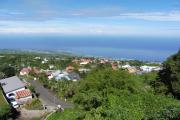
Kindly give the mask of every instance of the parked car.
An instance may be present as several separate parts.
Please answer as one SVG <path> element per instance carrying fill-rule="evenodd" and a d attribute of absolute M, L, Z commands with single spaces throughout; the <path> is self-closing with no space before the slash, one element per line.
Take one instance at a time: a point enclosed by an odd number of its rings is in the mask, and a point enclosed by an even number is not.
<path fill-rule="evenodd" d="M 9 98 L 9 100 L 13 108 L 18 108 L 19 106 L 19 105 L 14 98 Z"/>
<path fill-rule="evenodd" d="M 10 95 L 9 93 L 7 97 L 10 98 L 14 98 L 15 100 L 16 95 L 14 93 L 10 93 Z"/>

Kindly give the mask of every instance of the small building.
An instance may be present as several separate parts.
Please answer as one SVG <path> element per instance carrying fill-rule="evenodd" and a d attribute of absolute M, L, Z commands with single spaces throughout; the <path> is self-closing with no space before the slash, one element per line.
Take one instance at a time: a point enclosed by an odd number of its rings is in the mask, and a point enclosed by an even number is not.
<path fill-rule="evenodd" d="M 136 67 L 131 67 L 126 69 L 129 71 L 127 72 L 132 73 L 137 73 L 138 71 Z"/>
<path fill-rule="evenodd" d="M 118 64 L 116 63 L 112 63 L 111 65 L 113 70 L 118 70 Z"/>
<path fill-rule="evenodd" d="M 83 61 L 85 62 L 81 62 L 80 65 L 86 65 L 90 63 L 87 61 Z"/>
<path fill-rule="evenodd" d="M 85 68 L 81 68 L 77 70 L 81 73 L 85 73 L 90 72 L 90 69 Z"/>
<path fill-rule="evenodd" d="M 128 64 L 127 64 L 120 67 L 123 69 L 127 69 L 133 67 Z"/>
<path fill-rule="evenodd" d="M 73 66 L 69 66 L 67 67 L 66 68 L 66 72 L 70 73 L 74 71 L 74 67 Z"/>
<path fill-rule="evenodd" d="M 33 59 L 39 60 L 42 58 L 40 57 L 36 57 Z"/>
<path fill-rule="evenodd" d="M 69 80 L 76 81 L 80 80 L 80 77 L 78 73 L 72 72 L 68 74 L 68 77 L 71 79 Z"/>
<path fill-rule="evenodd" d="M 30 67 L 26 67 L 28 68 L 23 68 L 20 72 L 21 77 L 22 76 L 27 75 L 31 72 L 32 68 Z"/>
<path fill-rule="evenodd" d="M 39 68 L 35 67 L 34 66 L 33 71 L 36 75 L 39 75 L 41 72 Z"/>
<path fill-rule="evenodd" d="M 54 69 L 56 67 L 53 65 L 49 65 L 49 69 Z"/>
<path fill-rule="evenodd" d="M 141 66 L 140 69 L 144 72 L 146 73 L 154 71 L 160 71 L 161 69 L 161 67 L 157 66 L 151 66 L 143 65 L 145 66 Z"/>

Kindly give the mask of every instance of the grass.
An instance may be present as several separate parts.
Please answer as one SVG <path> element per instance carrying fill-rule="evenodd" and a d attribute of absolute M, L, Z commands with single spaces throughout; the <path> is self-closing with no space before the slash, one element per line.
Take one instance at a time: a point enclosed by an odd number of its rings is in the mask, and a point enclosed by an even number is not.
<path fill-rule="evenodd" d="M 2 117 L 8 113 L 10 109 L 10 107 L 3 94 L 2 90 L 0 88 L 0 120 L 1 118 Z"/>
<path fill-rule="evenodd" d="M 25 108 L 29 110 L 42 110 L 43 109 L 41 101 L 38 99 L 33 99 L 33 100 L 28 102 L 27 104 L 26 102 Z"/>
<path fill-rule="evenodd" d="M 9 105 L 8 104 L 3 94 L 2 90 L 0 90 L 0 107 L 5 106 Z"/>
<path fill-rule="evenodd" d="M 39 117 L 35 118 L 30 119 L 32 120 L 41 120 L 41 118 L 37 118 Z"/>
<path fill-rule="evenodd" d="M 52 114 L 52 115 L 47 118 L 47 120 L 73 120 L 78 117 L 76 116 L 78 115 L 76 111 L 75 113 L 75 110 L 71 109 L 66 109 L 62 112 L 56 112 Z"/>

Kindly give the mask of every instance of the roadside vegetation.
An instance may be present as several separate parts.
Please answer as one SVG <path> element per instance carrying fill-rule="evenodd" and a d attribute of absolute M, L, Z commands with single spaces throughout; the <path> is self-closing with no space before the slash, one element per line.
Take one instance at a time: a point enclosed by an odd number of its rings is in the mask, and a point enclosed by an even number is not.
<path fill-rule="evenodd" d="M 28 102 L 25 104 L 25 108 L 28 110 L 42 110 L 43 108 L 41 101 L 38 99 L 33 99 L 33 100 Z"/>

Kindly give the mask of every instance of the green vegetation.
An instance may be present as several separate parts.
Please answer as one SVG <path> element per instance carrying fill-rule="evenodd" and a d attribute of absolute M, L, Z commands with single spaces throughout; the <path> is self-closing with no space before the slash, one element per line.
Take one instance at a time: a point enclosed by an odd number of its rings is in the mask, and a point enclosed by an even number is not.
<path fill-rule="evenodd" d="M 90 68 L 91 72 L 87 74 L 80 74 L 83 79 L 79 81 L 75 82 L 65 80 L 57 81 L 54 79 L 48 80 L 47 76 L 43 73 L 39 74 L 31 73 L 27 76 L 23 76 L 32 79 L 35 77 L 47 88 L 55 92 L 58 96 L 62 98 L 64 97 L 73 102 L 75 107 L 71 109 L 66 109 L 62 112 L 57 112 L 51 115 L 47 120 L 60 120 L 58 119 L 67 120 L 176 120 L 180 119 L 180 101 L 177 99 L 180 99 L 180 51 L 166 60 L 163 64 L 163 69 L 159 73 L 155 72 L 147 73 L 140 75 L 130 74 L 124 70 L 113 70 L 110 62 L 105 64 L 93 63 L 83 66 L 86 68 Z M 59 70 L 65 69 L 66 66 L 71 65 L 75 67 L 76 73 L 78 68 L 78 64 L 72 63 L 73 57 L 64 57 L 43 55 L 31 54 L 7 54 L 4 58 L 0 58 L 2 62 L 0 64 L 0 76 L 1 78 L 13 75 L 8 75 L 9 73 L 18 74 L 21 69 L 28 66 L 35 67 L 46 70 L 49 69 L 49 65 L 54 65 L 56 70 L 61 69 Z M 120 64 L 125 64 L 127 63 L 133 66 L 150 65 L 155 66 L 160 64 L 156 63 L 150 63 L 131 60 L 133 61 L 120 61 Z M 41 109 L 42 105 L 38 99 L 36 99 L 24 106 L 28 109 Z M 48 63 L 40 64 L 44 58 L 48 58 Z M 32 92 L 36 93 L 33 86 L 29 86 Z M 40 59 L 34 59 L 39 56 L 40 56 Z"/>
<path fill-rule="evenodd" d="M 170 92 L 172 94 L 176 97 L 178 96 L 180 86 L 178 86 L 180 76 L 180 52 L 177 54 L 169 58 L 163 65 L 164 69 L 157 75 L 157 73 L 149 73 L 141 75 L 133 75 L 128 73 L 124 71 L 113 71 L 104 66 L 100 66 L 95 70 L 90 73 L 85 79 L 79 82 L 73 91 L 75 94 L 72 99 L 73 99 L 76 106 L 75 109 L 69 110 L 64 111 L 66 112 L 60 113 L 54 113 L 54 119 L 65 119 L 74 120 L 78 119 L 79 120 L 83 119 L 88 120 L 94 120 L 92 119 L 103 120 L 108 119 L 117 120 L 121 119 L 128 120 L 143 120 L 141 119 L 150 120 L 173 120 L 180 119 L 180 102 L 172 98 L 161 95 L 156 95 L 154 91 L 155 86 L 155 91 L 159 90 L 159 85 L 157 88 L 156 84 L 160 82 L 163 84 L 166 89 L 162 89 L 166 93 Z M 132 63 L 137 65 L 141 63 L 136 62 Z M 74 114 L 71 116 L 66 117 L 69 114 Z M 158 77 L 158 80 L 155 79 Z"/>
<path fill-rule="evenodd" d="M 78 116 L 78 112 L 77 114 L 76 110 L 71 109 L 67 109 L 62 112 L 57 112 L 53 113 L 50 117 L 49 116 L 47 120 L 62 120 L 60 119 L 65 120 L 72 120 L 70 119 L 75 118 Z"/>
<path fill-rule="evenodd" d="M 10 106 L 9 105 L 4 97 L 4 96 L 1 89 L 0 90 L 0 119 L 3 118 L 5 118 L 8 113 L 10 110 Z"/>
<path fill-rule="evenodd" d="M 41 120 L 41 118 L 33 118 L 30 120 Z"/>
<path fill-rule="evenodd" d="M 172 98 L 168 98 L 164 96 L 154 95 L 154 90 L 150 85 L 151 81 L 156 77 L 155 73 L 147 75 L 147 74 L 142 76 L 129 74 L 125 71 L 113 71 L 109 69 L 102 70 L 95 70 L 90 73 L 85 79 L 79 82 L 75 88 L 74 92 L 75 94 L 72 99 L 73 99 L 76 106 L 74 109 L 68 110 L 62 113 L 55 113 L 53 118 L 61 119 L 76 120 L 107 120 L 143 120 L 141 119 L 150 120 L 160 120 L 158 119 L 164 120 L 168 119 L 170 120 L 179 119 L 180 113 L 180 102 Z"/>
<path fill-rule="evenodd" d="M 15 72 L 16 74 L 15 69 L 14 67 L 6 66 L 2 66 L 0 70 L 1 74 L 1 78 L 6 77 L 10 77 L 15 76 Z"/>
<path fill-rule="evenodd" d="M 155 88 L 157 93 L 162 93 L 166 95 L 174 96 L 175 98 L 180 99 L 180 50 L 178 53 L 168 58 L 163 64 L 163 68 L 164 68 L 163 70 L 159 72 L 158 80 L 155 83 Z"/>
<path fill-rule="evenodd" d="M 42 110 L 43 108 L 43 107 L 40 100 L 38 99 L 33 99 L 33 100 L 28 102 L 27 104 L 26 102 L 25 108 L 29 110 Z"/>

